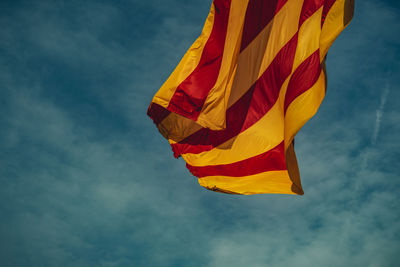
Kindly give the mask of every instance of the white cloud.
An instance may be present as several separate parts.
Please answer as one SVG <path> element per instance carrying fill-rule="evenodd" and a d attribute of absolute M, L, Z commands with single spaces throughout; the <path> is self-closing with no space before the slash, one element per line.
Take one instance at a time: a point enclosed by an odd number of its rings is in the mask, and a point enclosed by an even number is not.
<path fill-rule="evenodd" d="M 379 108 L 376 111 L 376 118 L 373 136 L 372 137 L 372 144 L 375 144 L 377 140 L 379 134 L 381 121 L 384 111 L 384 109 L 386 102 L 390 89 L 388 84 L 386 82 L 386 84 L 381 96 Z"/>
<path fill-rule="evenodd" d="M 137 27 L 150 27 L 154 34 L 147 36 L 139 30 L 142 42 L 129 50 L 123 42 L 104 40 L 103 34 L 119 27 L 113 24 L 123 13 L 123 7 L 89 3 L 78 8 L 78 13 L 71 18 L 62 13 L 57 5 L 42 3 L 18 12 L 17 19 L 1 18 L 11 23 L 0 31 L 5 37 L 0 44 L 10 58 L 0 61 L 2 89 L 1 139 L 0 170 L 0 210 L 3 214 L 0 226 L 0 253 L 7 265 L 74 266 L 313 266 L 395 266 L 399 242 L 399 205 L 397 188 L 400 184 L 397 167 L 399 146 L 397 134 L 400 126 L 397 83 L 399 72 L 398 64 L 394 62 L 392 78 L 388 79 L 388 92 L 380 90 L 386 62 L 380 50 L 398 44 L 396 13 L 384 4 L 370 1 L 358 2 L 354 21 L 334 45 L 328 60 L 329 87 L 327 97 L 317 115 L 298 134 L 296 145 L 305 192 L 304 196 L 269 195 L 247 196 L 232 196 L 219 194 L 202 189 L 184 167 L 184 161 L 173 159 L 170 149 L 145 114 L 148 101 L 198 34 L 210 5 L 201 1 L 183 5 L 178 1 L 140 1 L 137 8 L 159 16 L 154 26 L 137 23 Z M 63 99 L 47 96 L 52 90 L 68 91 L 70 85 L 48 86 L 45 74 L 29 67 L 36 60 L 51 61 L 55 58 L 65 72 L 80 72 L 91 81 L 87 87 L 78 88 L 75 101 L 79 102 L 79 92 L 94 91 L 95 101 L 103 110 L 90 117 L 95 122 L 84 124 L 74 105 L 60 105 Z M 117 119 L 127 120 L 131 125 L 125 134 L 107 126 L 107 137 L 99 137 L 104 117 L 110 113 Z M 110 69 L 110 84 L 104 85 L 100 77 Z M 197 11 L 192 21 L 188 14 L 201 6 L 204 16 Z M 37 58 L 30 54 L 38 50 Z"/>

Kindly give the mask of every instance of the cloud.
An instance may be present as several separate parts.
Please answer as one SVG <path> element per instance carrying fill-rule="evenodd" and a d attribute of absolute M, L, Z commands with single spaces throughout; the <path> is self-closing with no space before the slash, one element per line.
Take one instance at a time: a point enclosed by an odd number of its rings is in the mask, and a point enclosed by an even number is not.
<path fill-rule="evenodd" d="M 396 9 L 390 2 L 357 1 L 355 19 L 334 44 L 328 59 L 329 82 L 327 96 L 318 113 L 298 134 L 296 144 L 305 194 L 301 197 L 281 195 L 233 196 L 203 190 L 185 168 L 183 161 L 174 159 L 168 145 L 145 114 L 149 101 L 200 31 L 211 2 L 193 1 L 186 3 L 179 1 L 123 1 L 118 4 L 109 2 L 41 2 L 27 4 L 26 8 L 10 6 L 0 20 L 6 27 L 0 28 L 0 44 L 2 56 L 0 60 L 1 103 L 0 124 L 0 213 L 0 256 L 3 266 L 313 266 L 396 266 L 399 243 L 399 172 L 397 166 L 400 149 L 397 134 L 400 129 L 400 110 L 396 101 L 399 97 L 398 23 Z M 385 51 L 393 51 L 392 75 L 387 76 L 388 58 Z"/>
<path fill-rule="evenodd" d="M 380 104 L 378 109 L 376 111 L 376 118 L 374 132 L 372 138 L 372 144 L 375 144 L 379 135 L 380 125 L 382 118 L 384 110 L 384 107 L 386 103 L 387 97 L 389 93 L 390 90 L 388 84 L 386 83 L 385 87 L 380 100 Z"/>

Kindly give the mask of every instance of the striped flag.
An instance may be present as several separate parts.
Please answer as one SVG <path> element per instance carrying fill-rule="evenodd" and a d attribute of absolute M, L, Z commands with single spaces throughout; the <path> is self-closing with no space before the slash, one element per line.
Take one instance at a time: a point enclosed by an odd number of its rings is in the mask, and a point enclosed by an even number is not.
<path fill-rule="evenodd" d="M 148 112 L 161 133 L 170 142 L 175 157 L 182 156 L 190 172 L 197 177 L 201 186 L 214 191 L 233 194 L 249 194 L 270 193 L 303 194 L 293 143 L 295 134 L 316 112 L 325 95 L 326 84 L 325 57 L 331 44 L 353 17 L 354 0 L 214 0 L 200 36 L 189 49 L 171 75 L 152 99 Z"/>

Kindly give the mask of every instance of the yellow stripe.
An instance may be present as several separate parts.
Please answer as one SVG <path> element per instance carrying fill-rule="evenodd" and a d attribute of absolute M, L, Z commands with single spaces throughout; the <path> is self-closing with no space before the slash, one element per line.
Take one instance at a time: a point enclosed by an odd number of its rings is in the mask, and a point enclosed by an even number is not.
<path fill-rule="evenodd" d="M 228 107 L 232 106 L 238 99 L 244 95 L 251 86 L 266 70 L 280 50 L 296 33 L 298 29 L 298 24 L 303 0 L 289 0 L 274 17 L 274 18 L 260 33 L 240 54 L 237 61 L 237 68 L 229 98 Z"/>
<path fill-rule="evenodd" d="M 164 107 L 168 107 L 169 102 L 176 90 L 176 87 L 184 81 L 193 71 L 197 66 L 201 58 L 202 53 L 205 45 L 211 33 L 213 27 L 215 10 L 213 3 L 211 9 L 207 18 L 201 34 L 185 54 L 182 59 L 178 65 L 167 80 L 162 86 L 153 98 L 152 102 L 156 103 Z"/>
<path fill-rule="evenodd" d="M 289 146 L 295 136 L 300 129 L 317 111 L 325 95 L 326 79 L 324 72 L 321 72 L 319 79 L 311 88 L 296 98 L 290 105 L 287 110 L 285 117 L 285 149 Z M 320 32 L 319 46 L 320 52 L 320 61 L 322 62 L 331 44 L 350 21 L 353 13 L 354 4 L 354 0 L 337 0 L 331 8 L 327 15 L 322 29 Z M 296 60 L 295 65 L 299 66 L 299 64 L 316 50 L 315 38 L 310 38 L 311 42 L 309 46 L 305 45 L 299 46 L 296 52 Z M 320 17 L 313 19 L 314 16 L 320 16 L 321 9 L 309 19 L 301 27 L 308 27 L 303 29 L 311 36 L 317 32 L 320 25 Z M 305 31 L 304 36 L 305 40 L 307 40 L 307 34 Z M 300 38 L 300 33 L 302 29 L 299 30 L 299 40 Z"/>
<path fill-rule="evenodd" d="M 284 135 L 284 116 L 283 111 L 279 99 L 274 106 L 259 120 L 249 128 L 214 149 L 197 154 L 182 154 L 182 156 L 187 163 L 193 166 L 203 166 L 212 165 L 227 164 L 247 159 L 263 153 L 273 148 L 283 141 Z M 287 81 L 284 85 L 287 86 Z"/>
<path fill-rule="evenodd" d="M 304 93 L 295 99 L 289 106 L 286 112 L 285 119 L 285 151 L 293 140 L 294 136 L 298 131 L 316 112 L 324 96 L 325 90 L 325 78 L 322 71 L 320 77 L 314 85 Z M 316 51 L 319 49 L 320 44 L 321 22 L 323 7 L 321 7 L 303 23 L 299 30 L 298 37 L 298 42 L 292 73 L 292 75 L 299 65 Z M 304 98 L 308 95 L 312 96 L 308 103 Z M 317 91 L 313 94 L 311 94 L 312 90 Z M 321 92 L 324 94 L 321 96 Z"/>
<path fill-rule="evenodd" d="M 287 170 L 291 179 L 292 183 L 293 181 L 292 191 L 298 194 L 303 195 L 304 193 L 301 183 L 299 170 L 293 142 L 291 142 L 285 153 L 286 164 Z"/>
<path fill-rule="evenodd" d="M 203 108 L 196 122 L 204 127 L 216 130 L 224 129 L 226 124 L 225 111 L 227 108 L 227 104 L 230 93 L 231 87 L 228 86 L 233 77 L 235 67 L 241 44 L 241 38 L 248 0 L 233 0 L 231 4 L 227 29 L 226 39 L 223 52 L 221 66 L 215 86 L 211 89 L 203 106 Z"/>
<path fill-rule="evenodd" d="M 325 95 L 325 77 L 324 72 L 321 71 L 321 73 L 316 83 L 309 89 L 305 92 L 299 96 L 291 103 L 286 112 L 285 119 L 285 149 L 288 147 L 299 130 L 317 111 Z"/>
<path fill-rule="evenodd" d="M 186 137 L 189 136 L 202 128 L 202 127 L 192 120 L 175 113 L 170 113 L 158 126 L 160 131 L 166 139 L 170 139 L 170 144 L 178 142 L 182 140 Z"/>
<path fill-rule="evenodd" d="M 193 166 L 203 166 L 212 165 L 229 164 L 259 155 L 275 147 L 283 140 L 285 131 L 284 118 L 284 114 L 283 110 L 285 94 L 291 76 L 289 76 L 282 85 L 278 99 L 274 106 L 258 121 L 250 127 L 236 136 L 215 148 L 211 150 L 196 154 L 186 153 L 188 154 L 182 154 L 183 159 L 189 164 Z M 286 149 L 290 142 L 285 142 Z"/>
<path fill-rule="evenodd" d="M 239 177 L 215 176 L 211 176 L 205 177 L 198 179 L 200 185 L 208 189 L 213 190 L 222 189 L 222 191 L 229 191 L 233 193 L 242 194 L 246 195 L 267 193 L 288 194 L 296 194 L 292 189 L 293 184 L 289 176 L 287 171 L 270 171 L 254 175 Z"/>
<path fill-rule="evenodd" d="M 321 22 L 323 7 L 319 9 L 303 23 L 299 30 L 298 35 L 298 42 L 297 46 L 296 53 L 293 65 L 293 71 L 306 59 L 318 49 L 320 44 Z"/>
<path fill-rule="evenodd" d="M 232 106 L 251 86 L 265 71 L 282 47 L 295 35 L 298 30 L 298 24 L 303 0 L 289 0 L 281 9 L 274 18 L 246 48 L 240 54 L 237 60 L 237 64 L 233 64 L 235 68 L 227 88 L 232 88 L 231 93 L 224 96 L 229 96 L 229 100 L 228 107 Z M 164 133 L 168 133 L 168 137 L 171 143 L 178 142 L 198 130 L 201 127 L 196 123 L 177 114 L 171 113 L 161 124 Z M 219 110 L 223 117 L 225 117 L 225 110 Z"/>
<path fill-rule="evenodd" d="M 352 17 L 354 8 L 354 0 L 337 0 L 333 5 L 329 11 L 327 15 L 322 29 L 320 43 L 320 50 L 321 60 L 324 58 L 329 48 L 337 37 L 349 23 Z"/>
<path fill-rule="evenodd" d="M 285 82 L 281 88 L 279 97 L 276 103 L 267 114 L 248 129 L 214 149 L 197 154 L 183 154 L 182 156 L 189 165 L 196 166 L 201 166 L 227 164 L 247 159 L 263 153 L 273 148 L 283 140 L 284 136 L 284 116 L 283 109 L 284 97 L 290 77 Z M 299 41 L 296 53 L 296 58 L 295 62 L 297 66 L 317 49 L 319 45 L 319 36 L 321 21 L 322 7 L 309 18 L 302 25 L 299 30 Z M 276 53 L 282 48 L 276 45 L 277 39 L 284 40 L 290 40 L 289 35 L 295 34 L 298 28 L 298 23 L 292 22 L 296 27 L 286 31 L 287 37 L 273 38 L 274 35 L 279 36 L 278 32 L 274 32 L 270 29 L 271 37 L 268 39 L 276 41 L 271 46 L 266 48 L 265 54 L 268 54 L 269 50 L 275 48 L 275 52 L 270 56 L 265 56 L 261 65 L 264 69 L 269 65 Z M 273 25 L 278 25 L 276 29 L 285 28 L 285 24 L 280 26 L 279 22 L 283 23 L 286 18 L 279 12 Z M 260 50 L 259 45 L 263 47 L 261 39 L 256 38 L 251 44 L 255 51 Z M 295 7 L 295 1 L 284 7 L 288 9 L 282 11 L 292 19 L 293 14 L 287 13 Z M 247 55 L 246 63 L 254 59 L 257 63 L 257 58 L 251 58 L 251 55 L 258 54 L 251 50 Z M 291 144 L 285 139 L 285 149 Z M 243 81 L 251 82 L 249 78 L 243 78 Z M 241 72 L 245 73 L 246 69 Z M 301 10 L 300 6 L 296 6 Z M 269 31 L 265 31 L 265 35 Z M 246 49 L 240 56 L 244 54 Z M 251 65 L 247 67 L 251 69 Z M 307 37 L 310 41 L 308 43 Z M 296 21 L 298 22 L 298 16 Z"/>
<path fill-rule="evenodd" d="M 201 166 L 227 164 L 243 160 L 256 156 L 269 150 L 276 146 L 282 141 L 284 136 L 283 109 L 284 97 L 290 76 L 283 85 L 280 91 L 280 95 L 277 102 L 266 115 L 248 129 L 221 145 L 209 151 L 206 151 L 199 154 L 186 154 L 182 155 L 186 162 L 193 166 Z M 322 12 L 322 7 L 309 18 L 302 25 L 299 30 L 299 41 L 296 53 L 296 57 L 295 61 L 296 67 L 305 59 L 318 49 L 319 43 L 319 36 Z M 285 149 L 290 145 L 291 140 L 285 139 Z M 251 44 L 253 45 L 259 45 L 261 40 L 256 40 Z M 263 67 L 268 66 L 265 63 L 269 58 L 265 56 Z M 286 6 L 290 9 L 294 6 Z M 279 22 L 279 16 L 277 14 L 277 18 Z M 256 46 L 252 47 L 256 50 Z M 254 58 L 249 60 L 257 60 Z"/>
<path fill-rule="evenodd" d="M 300 118 L 299 126 L 294 126 L 290 118 L 292 113 L 296 113 L 295 108 L 289 107 L 287 113 L 285 135 L 283 130 L 282 113 L 282 109 L 284 101 L 284 97 L 289 79 L 287 79 L 282 87 L 279 98 L 276 105 L 262 118 L 258 122 L 242 133 L 214 149 L 198 154 L 186 154 L 182 155 L 188 164 L 195 166 L 202 166 L 224 164 L 228 164 L 249 158 L 265 152 L 274 147 L 282 141 L 284 135 L 286 148 L 290 143 L 294 135 L 300 128 L 316 111 L 323 97 L 315 103 L 315 107 L 310 107 L 313 113 L 310 115 L 302 108 L 304 115 L 298 114 Z M 299 1 L 289 1 L 276 16 L 273 23 L 267 26 L 259 35 L 240 55 L 238 61 L 238 71 L 236 74 L 234 89 L 248 89 L 263 71 L 261 69 L 266 68 L 281 48 L 295 34 L 298 20 L 294 12 Z M 307 20 L 303 24 L 299 31 L 299 43 L 296 52 L 296 64 L 297 66 L 317 49 L 319 44 L 316 32 L 320 31 L 321 8 Z M 187 136 L 198 130 L 201 126 L 188 119 L 176 114 L 172 114 L 161 124 L 169 126 L 169 133 L 170 143 L 178 142 Z M 257 76 L 253 74 L 247 75 L 243 75 L 250 70 L 245 68 L 240 71 L 241 66 L 246 66 L 250 69 L 252 61 L 255 61 L 257 65 L 261 65 L 256 70 L 260 70 Z M 265 56 L 261 64 L 257 62 L 257 56 L 260 52 L 261 47 L 266 47 L 264 52 L 270 52 L 272 56 Z M 285 16 L 292 18 L 292 22 L 283 27 L 280 23 L 284 23 Z M 240 96 L 233 91 L 232 92 L 230 104 L 234 103 L 234 99 Z M 314 88 L 319 84 L 324 93 L 324 86 L 320 79 L 326 80 L 321 76 Z M 270 36 L 279 36 L 279 38 L 267 38 Z M 307 38 L 312 40 L 308 43 L 306 42 Z M 282 27 L 287 30 L 279 31 Z M 300 102 L 297 99 L 293 102 Z"/>

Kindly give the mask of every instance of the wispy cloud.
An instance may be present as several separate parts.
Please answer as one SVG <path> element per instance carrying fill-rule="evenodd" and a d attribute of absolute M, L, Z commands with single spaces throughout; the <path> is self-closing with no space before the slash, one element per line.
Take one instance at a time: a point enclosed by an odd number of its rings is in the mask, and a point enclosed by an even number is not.
<path fill-rule="evenodd" d="M 305 193 L 302 197 L 281 195 L 233 196 L 219 194 L 202 189 L 185 168 L 183 160 L 174 160 L 168 145 L 144 113 L 152 96 L 199 33 L 212 1 L 136 1 L 103 2 L 47 1 L 33 2 L 24 8 L 9 8 L 8 13 L 1 15 L 0 42 L 0 167 L 0 257 L 2 266 L 285 266 L 396 266 L 400 240 L 400 217 L 398 160 L 400 121 L 398 77 L 400 70 L 397 57 L 383 89 L 381 85 L 388 63 L 383 51 L 399 48 L 397 33 L 400 28 L 395 7 L 386 2 L 358 1 L 354 20 L 334 44 L 328 62 L 329 82 L 327 96 L 317 115 L 299 132 L 296 145 Z"/>
<path fill-rule="evenodd" d="M 389 95 L 390 88 L 389 87 L 389 82 L 387 78 L 385 86 L 382 93 L 380 101 L 380 104 L 377 110 L 376 111 L 376 117 L 374 131 L 371 140 L 372 145 L 376 144 L 377 139 L 379 134 L 381 122 L 384 111 L 384 109 L 388 95 Z"/>

